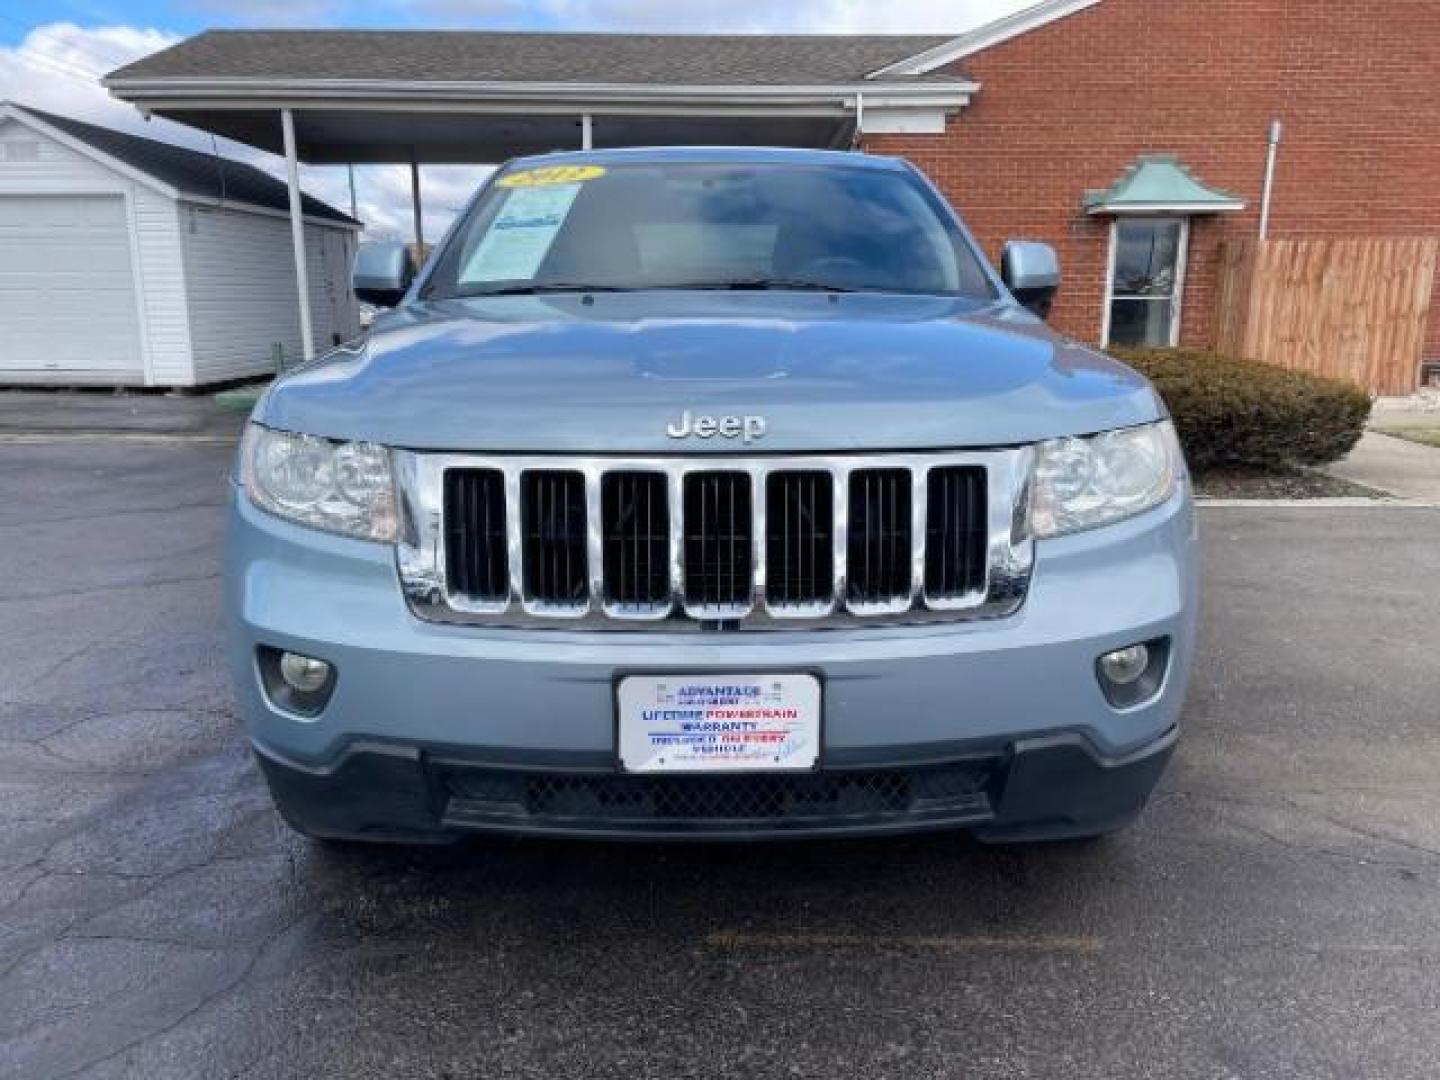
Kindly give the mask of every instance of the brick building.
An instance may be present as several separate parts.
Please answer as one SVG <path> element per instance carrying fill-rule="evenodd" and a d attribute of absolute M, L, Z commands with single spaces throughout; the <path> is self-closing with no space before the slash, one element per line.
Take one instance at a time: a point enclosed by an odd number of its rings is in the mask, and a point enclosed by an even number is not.
<path fill-rule="evenodd" d="M 1105 315 L 1112 217 L 1085 213 L 1083 192 L 1112 185 L 1143 153 L 1174 153 L 1203 181 L 1240 197 L 1244 210 L 1192 216 L 1177 340 L 1185 344 L 1207 344 L 1213 331 L 1217 248 L 1224 238 L 1258 232 L 1270 124 L 1282 122 L 1268 232 L 1272 238 L 1440 235 L 1440 5 L 1429 0 L 1393 0 L 1371 5 L 1342 0 L 1105 0 L 1049 6 L 1053 19 L 949 62 L 981 85 L 969 106 L 947 118 L 944 136 L 867 135 L 867 149 L 910 157 L 936 178 L 992 254 L 1005 237 L 1024 232 L 1056 244 L 1067 276 L 1053 316 L 1058 327 L 1083 340 L 1101 341 Z M 1425 356 L 1440 357 L 1440 316 L 1431 316 Z"/>
<path fill-rule="evenodd" d="M 1281 123 L 1268 220 L 1271 238 L 1440 237 L 1440 3 L 1427 0 L 1043 0 L 1018 14 L 958 37 L 515 34 L 466 32 L 236 31 L 205 33 L 109 75 L 111 93 L 148 111 L 311 162 L 496 162 L 518 153 L 587 145 L 756 143 L 861 147 L 914 160 L 938 182 L 993 256 L 1010 236 L 1046 240 L 1058 248 L 1066 278 L 1053 316 L 1057 327 L 1085 341 L 1204 345 L 1215 336 L 1220 244 L 1259 233 L 1271 124 Z M 1424 357 L 1440 361 L 1439 303 L 1424 332 Z"/>

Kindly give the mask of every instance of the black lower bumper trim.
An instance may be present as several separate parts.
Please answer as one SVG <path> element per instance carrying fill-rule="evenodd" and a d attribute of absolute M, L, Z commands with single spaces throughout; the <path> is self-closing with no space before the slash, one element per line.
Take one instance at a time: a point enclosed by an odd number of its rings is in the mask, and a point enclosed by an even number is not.
<path fill-rule="evenodd" d="M 964 826 L 984 840 L 1007 841 L 1091 835 L 1120 827 L 1139 813 L 1173 750 L 1175 730 L 1138 751 L 1120 758 L 1103 757 L 1082 735 L 1062 735 L 1020 740 L 1000 751 L 905 767 L 825 769 L 814 773 L 718 776 L 634 775 L 611 772 L 497 768 L 446 750 L 374 745 L 354 746 L 331 767 L 319 771 L 288 763 L 257 746 L 264 773 L 283 816 L 297 830 L 317 838 L 435 840 L 477 831 L 613 838 L 722 839 L 877 834 Z"/>

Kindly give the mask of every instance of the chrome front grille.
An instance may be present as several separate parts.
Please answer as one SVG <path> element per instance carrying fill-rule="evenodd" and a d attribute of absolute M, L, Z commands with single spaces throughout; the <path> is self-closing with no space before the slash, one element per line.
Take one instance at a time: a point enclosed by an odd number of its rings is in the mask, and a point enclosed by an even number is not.
<path fill-rule="evenodd" d="M 1023 602 L 1034 555 L 1021 512 L 1032 452 L 1025 448 L 982 452 L 822 457 L 553 458 L 397 452 L 396 461 L 403 513 L 398 563 L 407 598 L 417 616 L 443 622 L 613 629 L 775 629 L 984 618 L 1012 613 Z"/>

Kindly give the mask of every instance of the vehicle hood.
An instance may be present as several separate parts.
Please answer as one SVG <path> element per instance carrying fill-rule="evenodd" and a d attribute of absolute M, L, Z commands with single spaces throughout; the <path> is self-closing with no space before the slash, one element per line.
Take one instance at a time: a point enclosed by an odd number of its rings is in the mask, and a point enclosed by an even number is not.
<path fill-rule="evenodd" d="M 707 453 L 946 449 L 1008 445 L 1147 422 L 1165 414 L 1149 383 L 1126 366 L 1055 334 L 1013 303 L 893 295 L 708 292 L 611 293 L 502 297 L 411 304 L 382 318 L 363 345 L 339 350 L 280 379 L 257 407 L 256 419 L 275 428 L 417 449 L 510 452 Z M 745 446 L 740 438 L 670 438 L 665 431 L 687 411 L 693 416 L 764 417 L 765 436 Z"/>

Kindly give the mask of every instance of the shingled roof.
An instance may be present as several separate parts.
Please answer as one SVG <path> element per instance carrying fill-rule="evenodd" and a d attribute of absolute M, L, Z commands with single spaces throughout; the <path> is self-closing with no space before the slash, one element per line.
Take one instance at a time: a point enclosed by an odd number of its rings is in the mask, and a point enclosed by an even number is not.
<path fill-rule="evenodd" d="M 56 129 L 186 195 L 197 196 L 288 212 L 288 190 L 285 184 L 252 165 L 77 120 L 13 102 L 12 108 Z M 350 216 L 311 196 L 302 194 L 303 213 L 307 216 L 358 225 Z"/>
<path fill-rule="evenodd" d="M 370 30 L 211 30 L 110 73 L 106 83 L 155 78 L 352 80 L 426 82 L 460 82 L 792 86 L 856 84 L 875 71 L 944 44 L 946 36 L 886 35 L 706 35 Z M 955 76 L 933 75 L 896 77 L 895 82 L 946 82 Z"/>

